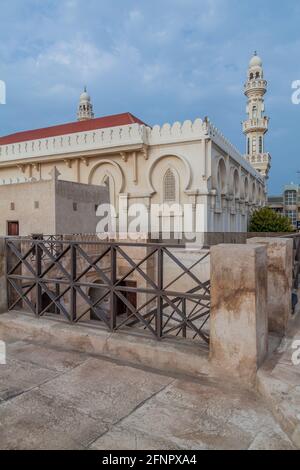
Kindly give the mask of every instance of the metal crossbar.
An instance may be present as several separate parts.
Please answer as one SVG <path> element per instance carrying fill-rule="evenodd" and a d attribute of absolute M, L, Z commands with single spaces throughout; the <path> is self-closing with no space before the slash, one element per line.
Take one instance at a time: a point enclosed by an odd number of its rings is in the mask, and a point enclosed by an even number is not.
<path fill-rule="evenodd" d="M 47 315 L 60 315 L 70 323 L 89 322 L 94 325 L 102 325 L 112 331 L 137 329 L 141 332 L 148 332 L 159 340 L 168 337 L 181 337 L 209 343 L 210 291 L 210 280 L 205 277 L 204 263 L 208 263 L 209 251 L 200 251 L 186 252 L 184 246 L 155 243 L 106 242 L 95 239 L 95 241 L 67 240 L 62 237 L 45 237 L 40 236 L 31 238 L 6 238 L 7 277 L 9 309 L 25 309 L 40 317 Z"/>

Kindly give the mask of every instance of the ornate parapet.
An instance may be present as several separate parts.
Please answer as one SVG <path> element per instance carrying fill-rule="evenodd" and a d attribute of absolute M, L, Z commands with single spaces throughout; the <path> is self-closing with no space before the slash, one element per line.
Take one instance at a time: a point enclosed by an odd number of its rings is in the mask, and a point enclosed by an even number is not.
<path fill-rule="evenodd" d="M 261 90 L 264 92 L 266 91 L 267 87 L 267 81 L 263 79 L 259 78 L 258 79 L 252 80 L 248 80 L 244 86 L 244 91 L 246 96 L 252 92 L 254 92 L 257 90 Z"/>
<path fill-rule="evenodd" d="M 143 144 L 146 136 L 145 126 L 136 123 L 130 125 L 94 130 L 86 132 L 75 133 L 35 140 L 26 141 L 18 143 L 14 143 L 6 145 L 0 145 L 0 161 L 8 161 L 45 156 L 73 153 L 77 152 L 130 145 L 135 144 Z"/>
<path fill-rule="evenodd" d="M 194 122 L 187 120 L 182 123 L 176 122 L 172 124 L 166 123 L 162 126 L 156 125 L 152 128 L 147 127 L 146 130 L 147 140 L 149 145 L 154 145 L 168 143 L 200 140 L 205 138 L 205 131 L 202 120 L 198 118 Z"/>
<path fill-rule="evenodd" d="M 245 169 L 256 178 L 262 181 L 262 179 L 260 175 L 248 160 L 242 156 L 238 150 L 209 120 L 205 118 L 203 125 L 205 132 L 208 137 L 212 139 L 212 141 L 222 149 L 226 151 L 226 153 L 232 157 L 235 161 L 241 165 L 241 167 Z"/>
<path fill-rule="evenodd" d="M 256 131 L 257 130 L 266 133 L 268 129 L 269 119 L 269 118 L 265 116 L 266 117 L 261 118 L 249 119 L 243 122 L 242 129 L 243 129 L 243 133 L 248 133 L 252 131 Z"/>
<path fill-rule="evenodd" d="M 253 155 L 245 155 L 245 159 L 264 177 L 267 177 L 271 167 L 271 156 L 270 154 L 266 152 L 267 153 L 261 153 Z"/>

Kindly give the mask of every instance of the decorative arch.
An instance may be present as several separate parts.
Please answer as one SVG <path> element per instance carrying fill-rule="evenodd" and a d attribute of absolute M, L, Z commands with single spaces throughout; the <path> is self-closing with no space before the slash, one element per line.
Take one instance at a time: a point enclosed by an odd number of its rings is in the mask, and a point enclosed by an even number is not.
<path fill-rule="evenodd" d="M 229 193 L 235 197 L 233 198 L 237 198 L 240 197 L 240 179 L 239 170 L 234 166 L 232 166 L 230 172 L 230 184 Z"/>
<path fill-rule="evenodd" d="M 261 207 L 263 204 L 263 190 L 261 185 L 259 185 L 258 190 L 258 202 Z"/>
<path fill-rule="evenodd" d="M 88 182 L 89 184 L 93 184 L 92 182 L 95 174 L 98 169 L 103 165 L 107 164 L 112 166 L 116 171 L 120 178 L 120 186 L 119 191 L 123 193 L 125 182 L 125 180 L 123 172 L 119 164 L 111 160 L 102 160 L 96 164 L 92 169 L 89 175 Z"/>
<path fill-rule="evenodd" d="M 256 190 L 257 190 L 255 181 L 253 181 L 252 184 L 251 198 L 253 203 L 256 203 L 257 195 Z"/>
<path fill-rule="evenodd" d="M 247 174 L 244 178 L 244 198 L 246 202 L 249 201 L 249 180 Z"/>
<path fill-rule="evenodd" d="M 227 192 L 227 185 L 228 187 L 227 180 L 227 170 L 225 160 L 222 158 L 220 158 L 218 163 L 217 170 L 217 190 L 220 195 L 225 195 Z"/>
<path fill-rule="evenodd" d="M 116 207 L 118 206 L 117 195 L 124 191 L 125 180 L 123 172 L 120 166 L 116 162 L 109 160 L 100 160 L 91 170 L 88 180 L 88 184 L 104 184 L 108 182 L 109 189 L 110 203 Z M 97 175 L 98 170 L 105 165 L 109 167 L 105 168 L 102 173 L 100 170 L 99 175 Z M 97 181 L 95 181 L 96 175 L 98 176 Z"/>
<path fill-rule="evenodd" d="M 240 177 L 238 169 L 235 169 L 233 172 L 233 194 L 235 198 L 239 198 L 240 196 Z"/>
<path fill-rule="evenodd" d="M 163 159 L 170 158 L 174 158 L 180 160 L 181 163 L 183 163 L 185 170 L 185 175 L 183 175 L 183 188 L 186 192 L 189 188 L 190 190 L 191 178 L 191 170 L 190 166 L 188 162 L 183 156 L 176 154 L 170 153 L 172 154 L 164 154 L 158 157 L 150 166 L 147 173 L 147 177 L 149 189 L 152 194 L 154 194 L 157 192 L 154 187 L 152 180 L 153 172 L 155 168 Z M 175 169 L 176 175 L 177 171 L 173 165 L 168 165 L 173 168 L 173 172 Z"/>

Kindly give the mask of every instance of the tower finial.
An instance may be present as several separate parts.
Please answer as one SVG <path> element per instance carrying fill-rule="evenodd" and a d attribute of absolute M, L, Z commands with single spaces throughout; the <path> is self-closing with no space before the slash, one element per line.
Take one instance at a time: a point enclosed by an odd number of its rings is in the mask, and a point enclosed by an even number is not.
<path fill-rule="evenodd" d="M 78 107 L 77 118 L 79 121 L 88 120 L 94 118 L 93 107 L 90 96 L 87 92 L 87 87 L 85 84 L 83 93 L 80 96 L 79 106 Z"/>
<path fill-rule="evenodd" d="M 257 51 L 255 49 L 254 54 L 254 56 L 257 56 Z"/>

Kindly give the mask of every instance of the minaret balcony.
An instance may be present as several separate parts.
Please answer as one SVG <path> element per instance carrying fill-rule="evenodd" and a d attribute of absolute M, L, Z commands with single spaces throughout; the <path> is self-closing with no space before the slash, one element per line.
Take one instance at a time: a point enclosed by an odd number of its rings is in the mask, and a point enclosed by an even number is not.
<path fill-rule="evenodd" d="M 259 118 L 249 119 L 243 122 L 243 132 L 246 133 L 250 132 L 255 131 L 267 132 L 268 128 L 268 126 L 269 118 L 265 117 L 263 118 Z"/>
<path fill-rule="evenodd" d="M 260 173 L 264 178 L 268 178 L 268 176 L 271 166 L 271 157 L 269 153 L 261 153 L 259 154 L 249 155 L 245 155 L 246 160 L 252 165 L 254 169 Z"/>
<path fill-rule="evenodd" d="M 246 160 L 250 162 L 252 164 L 258 164 L 263 163 L 267 164 L 270 163 L 271 159 L 271 155 L 267 152 L 263 153 L 262 153 L 251 155 L 245 155 Z"/>
<path fill-rule="evenodd" d="M 249 80 L 245 83 L 244 88 L 244 89 L 246 96 L 248 92 L 259 90 L 263 90 L 265 93 L 267 89 L 267 81 L 262 79 L 252 79 L 250 80 Z"/>

